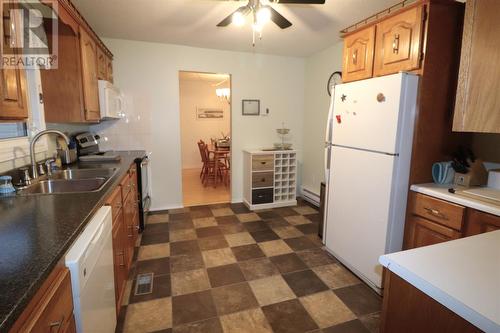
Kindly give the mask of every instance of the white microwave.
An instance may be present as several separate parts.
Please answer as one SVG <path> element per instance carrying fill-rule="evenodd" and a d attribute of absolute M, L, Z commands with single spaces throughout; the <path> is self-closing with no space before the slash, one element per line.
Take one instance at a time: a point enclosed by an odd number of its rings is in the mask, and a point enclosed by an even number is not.
<path fill-rule="evenodd" d="M 109 82 L 104 80 L 99 80 L 98 83 L 99 97 L 100 111 L 101 115 L 101 119 L 116 119 L 124 117 L 124 106 L 123 97 L 119 89 Z"/>

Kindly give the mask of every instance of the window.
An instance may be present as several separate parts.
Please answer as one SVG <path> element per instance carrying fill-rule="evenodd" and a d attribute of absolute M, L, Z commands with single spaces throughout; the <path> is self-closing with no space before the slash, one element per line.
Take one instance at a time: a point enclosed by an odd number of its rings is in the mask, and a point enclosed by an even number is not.
<path fill-rule="evenodd" d="M 27 135 L 27 126 L 25 122 L 19 122 L 17 123 L 0 123 L 0 139 L 6 139 L 22 137 L 26 137 Z"/>

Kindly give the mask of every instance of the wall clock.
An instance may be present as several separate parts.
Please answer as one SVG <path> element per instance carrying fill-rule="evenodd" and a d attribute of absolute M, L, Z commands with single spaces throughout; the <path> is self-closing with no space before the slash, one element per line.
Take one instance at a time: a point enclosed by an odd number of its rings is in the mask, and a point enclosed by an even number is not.
<path fill-rule="evenodd" d="M 341 71 L 337 71 L 333 73 L 330 75 L 327 85 L 327 91 L 329 96 L 331 96 L 332 90 L 333 87 L 337 84 L 343 83 L 342 82 L 342 73 Z"/>

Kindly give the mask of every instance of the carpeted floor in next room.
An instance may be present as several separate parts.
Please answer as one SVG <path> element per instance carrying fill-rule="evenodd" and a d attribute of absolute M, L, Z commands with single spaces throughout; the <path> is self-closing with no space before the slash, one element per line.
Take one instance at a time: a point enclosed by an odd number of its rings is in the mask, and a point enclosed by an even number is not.
<path fill-rule="evenodd" d="M 323 249 L 317 234 L 319 215 L 317 209 L 300 200 L 298 206 L 251 212 L 242 204 L 222 204 L 174 210 L 164 214 L 150 215 L 146 231 L 142 235 L 126 293 L 117 328 L 117 332 L 197 332 L 201 333 L 224 332 L 250 333 L 267 332 L 377 332 L 382 299 L 354 276 Z"/>

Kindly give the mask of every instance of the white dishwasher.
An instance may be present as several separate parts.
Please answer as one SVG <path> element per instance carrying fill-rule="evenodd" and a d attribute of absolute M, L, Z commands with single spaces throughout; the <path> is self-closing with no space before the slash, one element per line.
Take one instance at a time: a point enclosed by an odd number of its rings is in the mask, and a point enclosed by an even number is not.
<path fill-rule="evenodd" d="M 65 262 L 70 271 L 74 306 L 74 314 L 78 333 L 110 333 L 115 331 L 116 322 L 113 262 L 112 235 L 112 216 L 110 207 L 104 206 L 98 210 L 67 253 L 65 258 Z"/>

